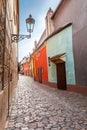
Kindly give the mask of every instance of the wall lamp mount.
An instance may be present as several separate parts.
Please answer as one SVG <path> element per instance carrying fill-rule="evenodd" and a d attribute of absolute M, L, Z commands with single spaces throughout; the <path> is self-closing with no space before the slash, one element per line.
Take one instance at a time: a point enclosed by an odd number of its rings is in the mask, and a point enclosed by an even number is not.
<path fill-rule="evenodd" d="M 26 38 L 29 38 L 27 39 L 31 38 L 31 33 L 33 32 L 35 21 L 32 17 L 31 13 L 28 18 L 26 20 L 26 24 L 27 32 L 29 32 L 29 35 L 23 35 L 15 34 L 11 34 L 11 42 L 13 43 L 14 42 L 18 42 Z"/>

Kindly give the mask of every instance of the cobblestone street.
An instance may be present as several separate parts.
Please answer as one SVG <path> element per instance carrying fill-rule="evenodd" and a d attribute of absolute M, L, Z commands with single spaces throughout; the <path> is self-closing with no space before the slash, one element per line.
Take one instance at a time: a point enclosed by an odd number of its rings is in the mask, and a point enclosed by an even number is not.
<path fill-rule="evenodd" d="M 34 81 L 31 77 L 24 76 L 20 76 L 19 79 L 17 87 L 15 93 L 15 95 L 12 102 L 10 115 L 8 120 L 6 124 L 7 124 L 7 128 L 4 129 L 6 130 L 87 130 L 87 97 L 80 94 L 74 93 L 72 92 L 62 91 L 55 88 L 52 88 Z"/>

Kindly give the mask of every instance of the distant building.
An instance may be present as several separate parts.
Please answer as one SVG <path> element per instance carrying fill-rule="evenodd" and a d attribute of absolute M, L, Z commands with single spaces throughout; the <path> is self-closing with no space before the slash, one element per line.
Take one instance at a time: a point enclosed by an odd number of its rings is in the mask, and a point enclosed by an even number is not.
<path fill-rule="evenodd" d="M 19 73 L 22 74 L 24 74 L 24 69 L 22 59 L 19 63 L 19 67 L 20 69 Z"/>
<path fill-rule="evenodd" d="M 34 70 L 35 67 L 34 62 L 34 58 L 32 54 L 30 54 L 29 65 L 29 76 L 34 77 L 34 72 L 35 68 Z"/>
<path fill-rule="evenodd" d="M 29 75 L 29 57 L 24 57 L 20 62 L 20 74 Z"/>

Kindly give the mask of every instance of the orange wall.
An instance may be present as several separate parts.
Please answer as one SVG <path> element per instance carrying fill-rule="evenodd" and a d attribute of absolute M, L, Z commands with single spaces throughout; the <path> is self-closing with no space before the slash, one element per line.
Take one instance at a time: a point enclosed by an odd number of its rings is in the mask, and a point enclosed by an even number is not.
<path fill-rule="evenodd" d="M 42 81 L 48 81 L 48 73 L 47 69 L 48 71 L 47 67 L 47 63 L 46 50 L 46 46 L 45 46 L 41 48 L 35 53 L 34 58 L 35 74 L 36 80 L 38 80 L 38 68 L 42 67 Z"/>
<path fill-rule="evenodd" d="M 24 75 L 29 75 L 29 64 L 30 63 L 26 62 L 23 64 L 24 70 Z"/>

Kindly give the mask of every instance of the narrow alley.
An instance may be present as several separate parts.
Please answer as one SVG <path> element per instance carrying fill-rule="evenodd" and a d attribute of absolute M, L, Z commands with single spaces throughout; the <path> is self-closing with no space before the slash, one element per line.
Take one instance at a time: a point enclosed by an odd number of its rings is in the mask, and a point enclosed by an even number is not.
<path fill-rule="evenodd" d="M 20 75 L 19 78 L 18 84 L 15 91 L 15 95 L 12 101 L 12 102 L 10 110 L 10 114 L 7 123 L 6 121 L 6 126 L 5 130 L 87 130 L 87 97 L 80 94 L 75 93 L 71 92 L 62 91 L 55 88 L 52 88 L 48 86 L 44 85 L 34 81 L 31 77 L 25 76 Z"/>

